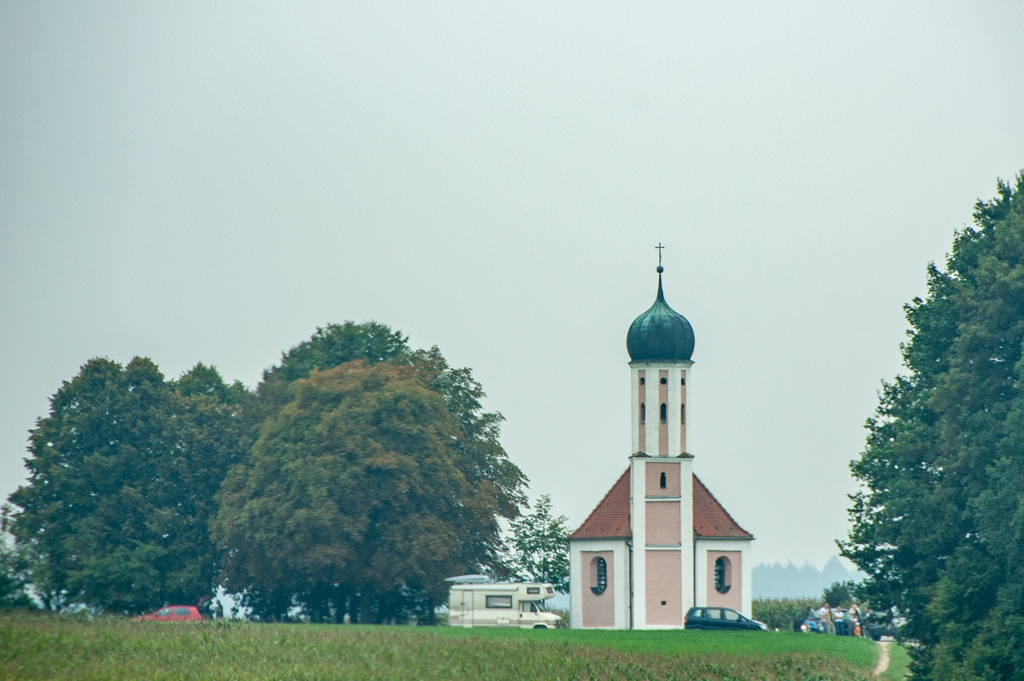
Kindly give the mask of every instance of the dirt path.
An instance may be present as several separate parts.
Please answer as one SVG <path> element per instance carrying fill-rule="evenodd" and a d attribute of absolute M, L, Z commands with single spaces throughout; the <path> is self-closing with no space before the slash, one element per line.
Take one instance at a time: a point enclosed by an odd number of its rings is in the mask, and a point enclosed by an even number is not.
<path fill-rule="evenodd" d="M 873 678 L 878 678 L 887 671 L 890 663 L 890 650 L 892 643 L 890 642 L 879 642 L 880 650 L 879 658 L 873 673 Z"/>

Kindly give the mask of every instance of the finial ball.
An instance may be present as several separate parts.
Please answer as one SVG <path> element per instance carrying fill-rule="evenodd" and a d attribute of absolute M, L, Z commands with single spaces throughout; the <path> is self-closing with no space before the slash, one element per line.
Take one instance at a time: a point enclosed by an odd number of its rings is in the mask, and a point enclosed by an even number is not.
<path fill-rule="evenodd" d="M 657 273 L 661 274 L 662 272 L 663 274 L 664 269 L 660 264 L 656 269 Z"/>

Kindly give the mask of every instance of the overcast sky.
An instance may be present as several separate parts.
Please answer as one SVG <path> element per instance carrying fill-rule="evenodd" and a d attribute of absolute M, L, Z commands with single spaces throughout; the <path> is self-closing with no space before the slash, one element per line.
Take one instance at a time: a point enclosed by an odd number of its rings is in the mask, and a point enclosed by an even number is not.
<path fill-rule="evenodd" d="M 172 378 L 201 360 L 251 387 L 280 354 L 329 322 L 379 320 L 408 334 L 412 347 L 438 346 L 454 365 L 471 367 L 489 395 L 485 406 L 504 414 L 503 446 L 530 478 L 532 495 L 551 493 L 556 510 L 578 525 L 626 467 L 630 446 L 627 327 L 655 298 L 656 243 L 664 242 L 666 299 L 694 325 L 696 344 L 689 410 L 695 470 L 742 526 L 756 534 L 755 560 L 825 563 L 848 528 L 849 463 L 861 450 L 881 381 L 899 373 L 904 303 L 925 292 L 926 263 L 943 260 L 955 231 L 970 223 L 973 204 L 1024 167 L 1024 80 L 1020 72 L 1024 4 L 1018 2 L 694 3 L 100 3 L 0 3 L 0 497 L 23 483 L 26 433 L 48 408 L 48 398 L 90 358 L 149 356 Z"/>

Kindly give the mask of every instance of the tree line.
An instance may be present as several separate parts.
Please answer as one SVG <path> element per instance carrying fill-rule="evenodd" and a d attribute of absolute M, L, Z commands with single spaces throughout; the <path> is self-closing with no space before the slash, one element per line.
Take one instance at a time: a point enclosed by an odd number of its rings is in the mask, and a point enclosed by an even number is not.
<path fill-rule="evenodd" d="M 549 499 L 525 517 L 527 479 L 499 444 L 501 415 L 482 409 L 483 390 L 469 369 L 451 368 L 438 349 L 413 350 L 403 335 L 380 323 L 327 325 L 285 354 L 252 391 L 239 382 L 228 385 L 214 368 L 200 363 L 177 379 L 167 380 L 150 359 L 138 357 L 123 366 L 107 359 L 91 359 L 51 397 L 49 413 L 29 432 L 28 482 L 11 495 L 3 516 L 3 543 L 0 547 L 0 604 L 24 604 L 29 588 L 50 611 L 81 604 L 107 612 L 138 614 L 172 603 L 196 603 L 224 588 L 238 597 L 252 619 L 282 621 L 297 615 L 316 622 L 380 622 L 413 615 L 432 622 L 436 606 L 447 597 L 445 577 L 480 571 L 499 577 L 545 577 L 564 580 L 565 519 L 551 517 Z M 502 538 L 502 520 L 522 530 L 507 545 Z"/>

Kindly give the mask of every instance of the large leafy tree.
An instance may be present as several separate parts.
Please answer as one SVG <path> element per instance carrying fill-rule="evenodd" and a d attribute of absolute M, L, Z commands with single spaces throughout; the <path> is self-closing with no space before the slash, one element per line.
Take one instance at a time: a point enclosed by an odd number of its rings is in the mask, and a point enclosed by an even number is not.
<path fill-rule="evenodd" d="M 359 325 L 349 322 L 317 329 L 313 336 L 283 354 L 281 364 L 266 371 L 257 389 L 257 408 L 263 425 L 250 459 L 225 481 L 213 533 L 224 553 L 224 585 L 241 596 L 256 619 L 283 620 L 297 604 L 312 621 L 341 621 L 345 613 L 368 623 L 418 613 L 432 619 L 434 602 L 444 593 L 442 579 L 457 571 L 500 567 L 502 547 L 498 517 L 515 518 L 524 501 L 522 472 L 508 460 L 499 440 L 502 415 L 482 411 L 483 391 L 468 369 L 452 369 L 437 348 L 413 351 L 402 334 L 374 321 Z M 384 480 L 367 474 L 376 467 L 363 459 L 383 447 L 401 462 L 399 473 L 416 472 L 412 477 L 401 477 L 402 497 L 391 499 L 385 490 L 373 493 L 383 507 L 347 491 L 354 479 L 359 492 L 370 494 Z M 391 441 L 390 419 L 407 417 L 385 400 L 390 392 L 408 395 L 396 405 L 418 404 L 416 425 L 423 433 L 444 430 L 440 449 L 423 439 Z M 320 513 L 341 513 L 353 523 L 344 534 L 312 534 L 287 534 L 284 529 Z M 329 467 L 309 484 L 293 481 L 271 489 L 260 482 L 272 467 L 282 465 L 287 480 L 295 460 Z M 374 419 L 359 438 L 336 439 L 323 431 L 322 421 Z M 419 540 L 399 550 L 374 543 L 373 534 L 408 533 Z M 273 507 L 282 536 L 267 537 L 262 515 Z M 356 391 L 345 377 L 366 371 L 376 378 L 359 381 Z M 389 569 L 370 568 L 393 550 L 397 552 Z M 432 517 L 434 535 L 414 526 Z M 322 438 L 314 453 L 304 449 L 314 437 Z"/>
<path fill-rule="evenodd" d="M 281 363 L 263 372 L 263 379 L 257 387 L 261 414 L 265 417 L 274 413 L 289 401 L 288 387 L 291 382 L 308 377 L 314 370 L 326 370 L 357 359 L 362 359 L 371 365 L 390 360 L 398 360 L 407 357 L 410 351 L 406 337 L 386 325 L 372 321 L 361 324 L 347 321 L 341 324 L 329 324 L 324 327 L 318 327 L 310 339 L 304 341 L 282 354 Z"/>
<path fill-rule="evenodd" d="M 208 523 L 215 510 L 214 497 L 229 467 L 241 460 L 249 444 L 251 430 L 243 411 L 249 395 L 242 385 L 226 386 L 214 369 L 200 364 L 176 381 L 166 381 L 152 361 L 136 357 L 126 367 L 105 359 L 92 359 L 52 397 L 49 416 L 40 419 L 30 434 L 29 481 L 10 497 L 20 509 L 12 528 L 20 543 L 38 558 L 31 578 L 48 608 L 57 609 L 68 602 L 81 602 L 109 611 L 136 613 L 171 602 L 194 603 L 215 589 L 219 555 L 209 538 Z"/>
<path fill-rule="evenodd" d="M 568 520 L 565 515 L 553 516 L 550 495 L 543 495 L 538 499 L 535 510 L 511 522 L 508 538 L 506 542 L 507 550 L 506 564 L 515 578 L 526 581 L 549 582 L 561 593 L 569 593 L 569 530 L 566 524 Z"/>
<path fill-rule="evenodd" d="M 264 372 L 263 381 L 256 387 L 263 418 L 272 415 L 292 399 L 288 388 L 293 381 L 309 377 L 316 370 L 326 370 L 354 360 L 363 360 L 370 365 L 381 363 L 412 367 L 429 388 L 444 397 L 446 410 L 458 418 L 460 434 L 454 445 L 475 465 L 464 473 L 472 480 L 495 485 L 498 491 L 499 516 L 514 518 L 527 500 L 522 490 L 527 478 L 508 458 L 499 440 L 502 415 L 495 412 L 485 412 L 480 401 L 485 395 L 480 383 L 475 380 L 469 368 L 452 368 L 436 346 L 426 350 L 411 350 L 404 334 L 374 320 L 361 324 L 347 321 L 320 328 L 308 339 L 283 354 L 280 364 Z M 480 559 L 485 562 L 494 562 L 502 544 L 488 535 Z"/>
<path fill-rule="evenodd" d="M 957 234 L 944 271 L 932 265 L 928 271 L 928 296 L 906 307 L 911 329 L 903 353 L 908 373 L 884 385 L 876 416 L 870 420 L 866 450 L 851 468 L 866 490 L 852 498 L 853 527 L 842 551 L 870 576 L 860 589 L 874 607 L 894 607 L 908 619 L 902 635 L 919 641 L 913 669 L 920 679 L 1024 679 L 1024 394 L 1022 388 L 1024 329 L 1024 172 L 1013 186 L 1000 182 L 996 199 L 976 204 L 975 225 Z"/>
<path fill-rule="evenodd" d="M 500 517 L 515 518 L 523 501 L 524 475 L 508 459 L 498 440 L 501 415 L 482 410 L 483 391 L 468 369 L 452 369 L 437 349 L 412 352 L 403 336 L 384 325 L 344 323 L 320 329 L 308 340 L 284 354 L 281 365 L 266 372 L 258 391 L 264 421 L 249 460 L 230 474 L 220 495 L 221 509 L 212 531 L 224 554 L 226 587 L 240 593 L 257 618 L 282 619 L 298 604 L 312 620 L 341 619 L 346 612 L 359 621 L 378 621 L 415 612 L 432 619 L 434 602 L 444 595 L 443 578 L 463 571 L 500 565 Z"/>

